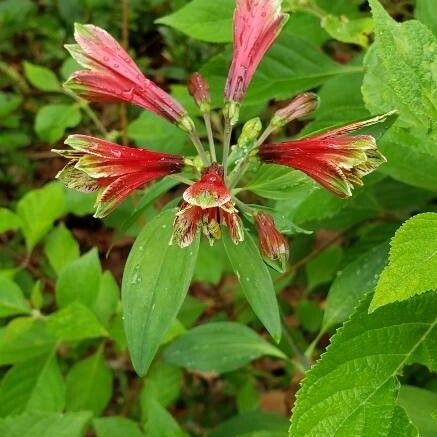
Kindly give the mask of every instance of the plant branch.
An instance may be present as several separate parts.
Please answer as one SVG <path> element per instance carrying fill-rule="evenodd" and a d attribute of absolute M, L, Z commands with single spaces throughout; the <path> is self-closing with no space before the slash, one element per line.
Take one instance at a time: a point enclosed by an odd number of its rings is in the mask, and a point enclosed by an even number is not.
<path fill-rule="evenodd" d="M 210 150 L 211 158 L 212 162 L 217 162 L 215 147 L 214 140 L 211 123 L 211 117 L 209 112 L 204 112 L 203 115 L 204 120 L 207 131 L 208 138 Z"/>

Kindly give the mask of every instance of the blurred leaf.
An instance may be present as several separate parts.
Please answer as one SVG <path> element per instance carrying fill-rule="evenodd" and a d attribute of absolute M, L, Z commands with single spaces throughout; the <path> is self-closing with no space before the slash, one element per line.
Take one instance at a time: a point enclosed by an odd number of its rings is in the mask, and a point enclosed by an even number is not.
<path fill-rule="evenodd" d="M 297 315 L 301 324 L 303 328 L 312 333 L 317 332 L 320 327 L 323 317 L 323 312 L 318 303 L 308 300 L 300 300 L 296 310 Z"/>
<path fill-rule="evenodd" d="M 200 299 L 195 298 L 189 295 L 187 295 L 181 308 L 178 314 L 178 319 L 182 323 L 184 327 L 189 328 L 193 325 L 202 314 L 209 304 Z M 199 253 L 199 257 L 202 256 L 200 251 Z"/>
<path fill-rule="evenodd" d="M 34 284 L 31 292 L 30 299 L 31 305 L 35 308 L 39 310 L 41 309 L 44 303 L 44 298 L 42 290 L 42 285 L 41 280 L 37 280 Z"/>
<path fill-rule="evenodd" d="M 49 183 L 42 188 L 33 190 L 27 193 L 17 204 L 17 213 L 21 221 L 21 230 L 25 238 L 28 250 L 31 251 L 34 247 L 50 229 L 54 221 L 63 215 L 65 210 L 65 203 L 63 190 L 60 184 L 56 183 Z"/>
<path fill-rule="evenodd" d="M 285 355 L 278 349 L 264 340 L 252 330 L 243 325 L 232 322 L 212 322 L 193 328 L 175 339 L 164 351 L 164 359 L 171 363 L 190 369 L 209 372 L 228 372 L 242 367 L 251 361 L 263 355 L 269 355 L 285 359 Z"/>
<path fill-rule="evenodd" d="M 75 127 L 81 122 L 81 112 L 76 104 L 71 105 L 61 104 L 48 104 L 39 109 L 35 119 L 35 130 L 40 140 L 46 141 L 50 144 L 54 144 L 64 136 L 66 129 Z"/>
<path fill-rule="evenodd" d="M 306 40 L 316 46 L 322 45 L 326 41 L 330 39 L 330 35 L 321 26 L 319 18 L 309 13 L 302 11 L 294 11 L 290 16 L 282 31 L 285 33 L 289 33 Z"/>
<path fill-rule="evenodd" d="M 437 35 L 437 15 L 435 9 L 435 4 L 434 0 L 416 0 L 415 17 L 424 24 L 428 26 L 432 30 L 435 35 Z"/>
<path fill-rule="evenodd" d="M 130 419 L 123 417 L 103 417 L 94 420 L 93 423 L 97 436 L 98 437 L 143 437 L 143 433 L 141 432 L 139 427 L 137 423 Z"/>
<path fill-rule="evenodd" d="M 352 313 L 364 295 L 374 289 L 380 274 L 386 264 L 388 256 L 388 243 L 384 243 L 376 246 L 355 259 L 340 271 L 330 287 L 329 293 L 326 302 L 323 324 L 323 332 L 337 324 L 344 322 Z"/>
<path fill-rule="evenodd" d="M 194 280 L 196 281 L 208 283 L 216 285 L 219 283 L 222 277 L 227 259 L 223 246 L 219 241 L 211 247 L 207 241 L 204 239 L 200 241 L 199 253 L 194 274 Z"/>
<path fill-rule="evenodd" d="M 279 310 L 275 292 L 270 272 L 262 259 L 257 247 L 249 233 L 245 232 L 245 240 L 237 245 L 234 244 L 227 232 L 223 233 L 223 243 L 231 264 L 236 275 L 240 282 L 242 290 L 252 309 L 276 342 L 280 341 L 282 331 L 281 327 Z"/>
<path fill-rule="evenodd" d="M 350 19 L 346 16 L 335 16 L 329 14 L 322 18 L 322 26 L 331 36 L 338 40 L 343 42 L 357 44 L 363 47 L 367 47 L 369 40 L 368 36 L 372 33 L 374 25 L 372 18 L 368 17 L 362 18 Z"/>
<path fill-rule="evenodd" d="M 108 334 L 96 317 L 86 306 L 78 302 L 73 302 L 64 308 L 53 313 L 47 318 L 47 330 L 60 341 L 70 342 L 79 341 L 90 338 L 103 337 L 107 336 Z"/>
<path fill-rule="evenodd" d="M 0 435 L 3 437 L 50 437 L 54 436 L 59 437 L 81 437 L 90 418 L 90 412 L 70 413 L 63 414 L 59 413 L 29 412 L 21 415 L 8 417 L 0 420 Z"/>
<path fill-rule="evenodd" d="M 238 437 L 242 435 L 251 435 L 251 433 L 266 431 L 271 437 L 276 437 L 276 432 L 280 435 L 286 435 L 289 425 L 289 421 L 283 417 L 278 415 L 261 411 L 251 411 L 233 417 L 220 425 L 208 434 L 208 437 Z"/>
<path fill-rule="evenodd" d="M 62 88 L 58 79 L 51 69 L 41 66 L 33 64 L 27 61 L 24 61 L 24 70 L 26 77 L 31 84 L 38 89 L 43 91 L 50 92 L 62 92 Z"/>
<path fill-rule="evenodd" d="M 368 316 L 367 309 L 370 298 L 365 299 L 341 330 L 333 336 L 328 350 L 307 375 L 298 393 L 293 412 L 290 436 L 315 435 L 353 435 L 362 433 L 364 420 L 366 424 L 366 435 L 395 436 L 417 436 L 417 431 L 405 420 L 405 416 L 396 412 L 396 401 L 399 384 L 395 377 L 409 363 L 420 363 L 434 369 L 437 365 L 436 357 L 428 352 L 435 347 L 437 336 L 435 306 L 437 302 L 437 294 L 429 293 L 403 303 L 391 305 L 380 309 Z M 395 435 L 392 430 L 395 427 L 401 431 Z M 397 422 L 402 419 L 402 428 Z"/>
<path fill-rule="evenodd" d="M 391 303 L 408 299 L 417 294 L 437 289 L 437 213 L 419 214 L 408 220 L 400 227 L 391 241 L 390 248 L 389 262 L 380 275 L 369 310 L 373 311 L 379 307 Z"/>
<path fill-rule="evenodd" d="M 172 225 L 176 209 L 165 211 L 146 225 L 134 243 L 127 261 L 123 277 L 122 290 L 122 297 L 124 312 L 124 324 L 132 362 L 137 373 L 141 375 L 145 374 L 166 332 L 173 323 L 186 295 L 193 273 L 197 256 L 199 243 L 199 238 L 188 248 L 183 249 L 168 245 L 172 234 Z"/>
<path fill-rule="evenodd" d="M 80 302 L 89 307 L 92 307 L 98 296 L 101 277 L 101 268 L 97 250 L 98 249 L 94 248 L 84 255 L 77 259 L 71 262 L 63 269 L 59 275 L 56 286 L 56 299 L 58 306 L 62 308 L 71 303 L 76 301 Z"/>
<path fill-rule="evenodd" d="M 336 245 L 332 245 L 321 252 L 304 266 L 308 280 L 308 288 L 310 291 L 322 284 L 329 282 L 334 276 L 340 264 L 342 256 L 342 248 Z"/>
<path fill-rule="evenodd" d="M 6 278 L 0 276 L 0 318 L 4 317 L 8 317 L 12 315 L 23 314 L 30 313 L 30 308 L 27 302 L 24 298 L 23 294 L 19 286 L 12 281 Z"/>
<path fill-rule="evenodd" d="M 100 281 L 98 294 L 96 300 L 93 305 L 93 310 L 103 324 L 106 325 L 116 310 L 120 299 L 120 291 L 117 282 L 109 271 L 105 271 L 102 275 Z"/>
<path fill-rule="evenodd" d="M 193 0 L 179 10 L 169 15 L 154 21 L 159 24 L 164 24 L 183 32 L 192 37 L 201 40 L 209 42 L 230 42 L 232 39 L 232 18 L 235 5 L 234 0 L 222 0 L 219 2 L 212 2 L 209 0 Z"/>
<path fill-rule="evenodd" d="M 11 368 L 5 375 L 0 384 L 0 417 L 15 415 L 30 410 L 35 410 L 49 412 L 60 412 L 64 409 L 65 401 L 65 386 L 59 369 L 54 351 L 48 355 L 18 364 Z"/>
<path fill-rule="evenodd" d="M 15 318 L 3 329 L 0 332 L 0 365 L 20 363 L 48 353 L 53 350 L 57 339 L 49 333 L 46 327 L 46 323 L 41 320 L 30 318 Z"/>
<path fill-rule="evenodd" d="M 407 385 L 402 385 L 399 391 L 398 399 L 397 400 L 398 404 L 406 410 L 408 416 L 418 429 L 421 437 L 431 437 L 435 436 L 437 429 L 437 418 L 435 415 L 437 411 L 437 394 L 428 390 L 425 390 L 421 388 Z"/>
<path fill-rule="evenodd" d="M 5 118 L 17 109 L 21 105 L 22 101 L 22 97 L 16 94 L 0 92 L 0 119 Z"/>
<path fill-rule="evenodd" d="M 44 251 L 53 270 L 58 274 L 70 263 L 78 258 L 80 254 L 79 245 L 72 235 L 70 231 L 66 228 L 64 224 L 60 224 L 48 235 L 45 241 Z"/>
<path fill-rule="evenodd" d="M 88 410 L 93 412 L 95 416 L 101 415 L 111 398 L 113 379 L 112 373 L 105 362 L 102 355 L 101 347 L 96 353 L 74 364 L 67 375 L 66 380 L 66 411 L 75 411 Z"/>

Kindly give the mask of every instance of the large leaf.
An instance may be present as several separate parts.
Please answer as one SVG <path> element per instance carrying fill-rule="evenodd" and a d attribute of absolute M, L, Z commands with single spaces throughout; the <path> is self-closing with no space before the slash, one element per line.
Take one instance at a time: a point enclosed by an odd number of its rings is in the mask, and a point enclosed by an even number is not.
<path fill-rule="evenodd" d="M 416 18 L 429 27 L 433 32 L 433 33 L 437 35 L 437 17 L 435 11 L 435 4 L 434 0 L 416 0 L 416 5 L 415 14 Z"/>
<path fill-rule="evenodd" d="M 269 271 L 262 259 L 258 248 L 249 233 L 245 232 L 245 240 L 237 245 L 234 244 L 227 232 L 223 234 L 224 246 L 234 271 L 238 278 L 243 292 L 250 305 L 257 316 L 274 339 L 279 343 L 281 336 L 281 326 L 279 310 L 272 279 Z"/>
<path fill-rule="evenodd" d="M 12 281 L 6 278 L 0 276 L 0 318 L 9 316 L 13 315 L 30 313 L 30 308 L 28 304 L 24 298 L 23 294 L 20 288 Z"/>
<path fill-rule="evenodd" d="M 186 368 L 211 372 L 228 372 L 236 369 L 263 355 L 268 355 L 285 358 L 284 354 L 278 349 L 267 342 L 250 329 L 243 325 L 231 322 L 216 322 L 206 324 L 196 327 L 177 337 L 164 351 L 164 359 L 169 362 Z"/>
<path fill-rule="evenodd" d="M 25 61 L 23 65 L 24 65 L 24 71 L 27 78 L 31 84 L 40 90 L 48 92 L 57 92 L 62 91 L 61 85 L 54 72 L 49 68 L 33 64 L 29 62 Z"/>
<path fill-rule="evenodd" d="M 15 230 L 19 228 L 21 225 L 21 221 L 19 217 L 14 213 L 6 208 L 0 208 L 0 234 L 7 231 L 11 230 Z"/>
<path fill-rule="evenodd" d="M 426 213 L 417 215 L 406 222 L 399 228 L 391 242 L 389 263 L 380 276 L 369 310 L 373 311 L 379 307 L 393 302 L 408 299 L 416 294 L 437 289 L 437 213 Z"/>
<path fill-rule="evenodd" d="M 65 386 L 53 351 L 47 355 L 28 361 L 18 364 L 10 369 L 3 378 L 0 385 L 0 416 L 5 416 L 22 413 L 23 411 L 32 410 L 59 412 L 63 410 L 65 403 Z"/>
<path fill-rule="evenodd" d="M 126 264 L 122 286 L 122 297 L 124 312 L 124 325 L 132 361 L 136 371 L 141 375 L 145 374 L 163 338 L 175 319 L 186 295 L 194 271 L 199 245 L 199 238 L 189 247 L 184 249 L 168 245 L 172 234 L 172 225 L 176 211 L 172 209 L 163 212 L 157 217 L 146 225 L 133 246 Z"/>
<path fill-rule="evenodd" d="M 130 419 L 123 417 L 104 417 L 93 420 L 93 424 L 97 435 L 97 437 L 118 437 L 122 436 L 129 437 L 143 437 L 143 433 L 141 432 L 139 427 L 137 423 Z"/>
<path fill-rule="evenodd" d="M 190 36 L 197 39 L 210 42 L 230 42 L 232 39 L 232 21 L 233 11 L 235 4 L 235 0 L 222 0 L 218 2 L 207 0 L 193 0 L 177 11 L 167 16 L 160 18 L 156 22 L 160 24 L 165 24 L 185 33 Z"/>
<path fill-rule="evenodd" d="M 87 410 L 92 411 L 97 417 L 101 414 L 111 398 L 113 381 L 112 372 L 107 366 L 102 355 L 102 351 L 101 350 L 81 361 L 77 362 L 70 370 L 66 379 L 66 407 L 67 411 L 76 411 Z"/>
<path fill-rule="evenodd" d="M 297 396 L 297 400 L 293 412 L 290 433 L 291 437 L 328 435 L 345 436 L 355 435 L 402 436 L 416 436 L 417 432 L 411 425 L 405 424 L 405 415 L 395 412 L 398 383 L 395 377 L 408 363 L 419 363 L 427 366 L 432 370 L 437 368 L 437 355 L 435 351 L 437 340 L 437 317 L 435 311 L 437 300 L 437 293 L 428 293 L 406 302 L 398 303 L 379 309 L 370 315 L 366 312 L 370 299 L 365 299 L 351 318 L 333 338 L 327 351 L 307 375 Z M 397 420 L 403 420 L 404 427 L 398 427 Z M 399 434 L 393 434 L 392 428 L 399 429 Z"/>

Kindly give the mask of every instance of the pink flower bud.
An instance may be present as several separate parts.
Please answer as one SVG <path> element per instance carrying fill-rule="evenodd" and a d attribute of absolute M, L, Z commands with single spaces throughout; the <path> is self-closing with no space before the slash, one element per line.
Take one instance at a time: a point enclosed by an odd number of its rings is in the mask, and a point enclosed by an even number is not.
<path fill-rule="evenodd" d="M 319 101 L 317 94 L 309 93 L 304 93 L 297 96 L 286 106 L 280 109 L 275 113 L 273 118 L 271 124 L 276 127 L 281 127 L 294 120 L 310 114 L 317 108 Z"/>
<path fill-rule="evenodd" d="M 188 82 L 188 90 L 190 94 L 193 98 L 196 103 L 199 107 L 202 113 L 205 112 L 209 112 L 210 108 L 210 94 L 209 85 L 205 78 L 201 74 L 196 72 L 191 75 Z"/>

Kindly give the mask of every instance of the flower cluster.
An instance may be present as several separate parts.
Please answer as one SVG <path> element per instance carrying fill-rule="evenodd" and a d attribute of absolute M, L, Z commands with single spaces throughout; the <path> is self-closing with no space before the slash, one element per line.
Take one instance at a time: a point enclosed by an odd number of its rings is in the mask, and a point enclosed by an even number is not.
<path fill-rule="evenodd" d="M 189 78 L 188 89 L 204 119 L 208 136 L 209 154 L 204 148 L 193 121 L 181 104 L 144 75 L 122 47 L 104 30 L 92 25 L 75 25 L 75 44 L 65 46 L 84 69 L 71 75 L 65 86 L 85 99 L 100 102 L 127 102 L 152 112 L 175 124 L 188 134 L 203 164 L 194 165 L 195 159 L 133 147 L 121 146 L 108 141 L 83 135 L 72 135 L 65 141 L 72 149 L 56 151 L 70 161 L 57 176 L 69 187 L 85 192 L 98 191 L 96 217 L 104 217 L 133 191 L 154 180 L 189 169 L 195 180 L 180 179 L 190 184 L 183 194 L 183 200 L 174 221 L 174 232 L 170 243 L 185 247 L 191 244 L 198 232 L 202 232 L 212 244 L 221 237 L 224 226 L 236 245 L 244 240 L 243 223 L 236 205 L 243 212 L 249 227 L 252 222 L 258 233 L 260 253 L 269 265 L 280 270 L 286 267 L 289 251 L 287 239 L 277 230 L 273 217 L 257 208 L 245 204 L 233 194 L 233 189 L 241 179 L 253 159 L 269 164 L 278 164 L 302 171 L 332 193 L 342 197 L 351 196 L 353 187 L 362 185 L 362 178 L 386 160 L 377 149 L 374 137 L 358 132 L 365 127 L 384 121 L 387 115 L 381 116 L 304 138 L 277 143 L 265 142 L 270 134 L 295 119 L 306 116 L 317 108 L 318 99 L 315 94 L 306 92 L 296 97 L 287 105 L 276 112 L 265 130 L 261 134 L 261 124 L 258 118 L 244 128 L 236 146 L 244 154 L 236 159 L 229 159 L 232 129 L 239 119 L 239 106 L 245 95 L 258 65 L 279 34 L 288 17 L 281 13 L 281 0 L 235 0 L 233 56 L 224 91 L 224 136 L 221 162 L 217 160 L 215 139 L 210 120 L 211 100 L 208 82 L 197 72 Z"/>

